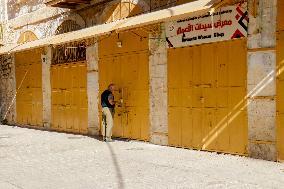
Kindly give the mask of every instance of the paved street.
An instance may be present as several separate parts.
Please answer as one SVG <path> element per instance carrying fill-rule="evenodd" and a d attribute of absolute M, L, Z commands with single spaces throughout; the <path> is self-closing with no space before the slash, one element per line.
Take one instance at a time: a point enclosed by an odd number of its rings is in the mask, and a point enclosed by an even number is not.
<path fill-rule="evenodd" d="M 132 189 L 145 188 L 251 188 L 284 188 L 284 164 L 246 158 L 236 156 L 187 150 L 177 148 L 165 147 L 134 141 L 117 141 L 110 143 L 105 143 L 99 140 L 85 136 L 51 132 L 7 126 L 0 126 L 0 189 L 43 189 L 47 188 L 54 189 L 71 189 L 128 188 Z"/>

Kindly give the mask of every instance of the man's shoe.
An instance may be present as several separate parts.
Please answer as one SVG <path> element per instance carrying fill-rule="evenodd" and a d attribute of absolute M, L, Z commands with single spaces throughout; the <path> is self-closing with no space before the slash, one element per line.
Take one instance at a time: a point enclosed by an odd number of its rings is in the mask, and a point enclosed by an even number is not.
<path fill-rule="evenodd" d="M 104 141 L 108 142 L 112 142 L 114 141 L 110 138 L 106 138 L 106 140 Z"/>

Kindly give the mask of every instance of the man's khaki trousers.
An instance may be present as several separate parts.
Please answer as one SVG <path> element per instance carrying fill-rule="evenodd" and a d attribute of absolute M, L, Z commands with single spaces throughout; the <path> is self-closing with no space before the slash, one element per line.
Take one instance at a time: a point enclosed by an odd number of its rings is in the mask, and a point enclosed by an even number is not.
<path fill-rule="evenodd" d="M 102 127 L 102 135 L 108 139 L 111 139 L 112 134 L 113 122 L 113 115 L 109 108 L 105 107 L 102 110 L 102 112 L 106 119 L 105 120 L 103 120 Z M 105 125 L 104 121 L 107 121 L 106 122 L 107 126 L 106 133 L 106 137 L 105 134 Z"/>

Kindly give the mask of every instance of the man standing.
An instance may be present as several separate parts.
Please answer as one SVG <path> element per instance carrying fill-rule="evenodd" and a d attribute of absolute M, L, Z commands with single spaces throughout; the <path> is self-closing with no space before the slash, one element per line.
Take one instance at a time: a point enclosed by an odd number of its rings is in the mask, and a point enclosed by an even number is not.
<path fill-rule="evenodd" d="M 113 124 L 114 112 L 115 104 L 113 92 L 114 92 L 115 86 L 114 84 L 110 84 L 108 87 L 108 89 L 104 91 L 101 95 L 101 102 L 103 118 L 102 130 L 102 134 L 105 142 L 110 142 L 113 140 L 111 139 L 112 133 Z"/>

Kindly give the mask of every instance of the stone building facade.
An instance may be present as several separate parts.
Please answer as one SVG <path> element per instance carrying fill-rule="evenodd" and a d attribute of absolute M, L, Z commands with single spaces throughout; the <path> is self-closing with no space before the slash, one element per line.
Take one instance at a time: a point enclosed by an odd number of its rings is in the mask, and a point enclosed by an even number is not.
<path fill-rule="evenodd" d="M 169 75 L 171 62 L 166 34 L 166 21 L 153 22 L 150 26 L 140 26 L 130 32 L 112 32 L 107 35 L 86 39 L 85 66 L 80 67 L 74 64 L 68 64 L 70 69 L 83 69 L 82 73 L 86 74 L 86 84 L 79 89 L 74 86 L 69 87 L 74 91 L 79 90 L 86 96 L 86 108 L 82 106 L 79 112 L 87 111 L 85 118 L 77 118 L 86 121 L 84 128 L 74 131 L 85 134 L 100 135 L 100 121 L 99 96 L 102 89 L 106 84 L 100 80 L 106 73 L 100 70 L 100 61 L 105 61 L 107 65 L 110 56 L 113 62 L 128 62 L 117 57 L 129 55 L 129 61 L 137 60 L 129 54 L 139 54 L 139 61 L 144 61 L 143 56 L 147 54 L 147 67 L 143 68 L 148 77 L 144 84 L 149 91 L 144 95 L 148 96 L 146 112 L 148 118 L 145 124 L 149 126 L 147 137 L 142 136 L 144 125 L 135 120 L 141 109 L 137 108 L 130 99 L 132 94 L 126 90 L 133 84 L 125 84 L 117 94 L 126 99 L 129 107 L 126 111 L 130 111 L 129 115 L 123 113 L 124 109 L 121 107 L 122 117 L 116 119 L 124 123 L 123 115 L 132 116 L 129 128 L 121 126 L 123 131 L 116 131 L 119 136 L 149 141 L 155 144 L 179 146 L 189 148 L 230 153 L 235 153 L 228 150 L 211 149 L 203 146 L 195 147 L 188 145 L 179 144 L 173 141 L 176 136 L 171 121 L 171 96 Z M 246 40 L 246 75 L 244 79 L 246 83 L 246 93 L 243 97 L 245 104 L 245 136 L 242 152 L 236 154 L 275 161 L 284 159 L 280 154 L 282 135 L 277 133 L 282 124 L 277 118 L 277 99 L 282 98 L 277 80 L 277 51 L 276 47 L 279 42 L 275 36 L 282 31 L 279 27 L 279 12 L 284 11 L 279 0 L 247 0 L 247 7 L 249 14 L 248 32 Z M 186 5 L 195 2 L 190 0 L 162 0 L 106 1 L 100 0 L 92 1 L 87 5 L 80 5 L 72 9 L 46 6 L 46 1 L 40 0 L 25 1 L 3 0 L 0 3 L 1 11 L 0 20 L 3 30 L 3 41 L 4 47 L 13 44 L 29 44 L 29 41 L 39 40 L 62 34 L 115 22 L 123 19 L 147 14 L 161 10 L 169 10 L 173 7 Z M 19 124 L 19 118 L 24 111 L 19 110 L 20 106 L 17 102 L 22 94 L 20 82 L 17 70 L 18 60 L 25 56 L 20 52 L 16 52 L 12 50 L 2 54 L 0 60 L 1 65 L 0 74 L 0 102 L 1 106 L 0 117 L 3 123 L 29 126 L 29 124 Z M 54 129 L 52 125 L 56 122 L 63 125 L 61 118 L 56 118 L 54 101 L 56 92 L 64 91 L 65 96 L 69 94 L 67 89 L 56 88 L 54 82 L 54 74 L 63 67 L 53 64 L 56 45 L 47 45 L 39 47 L 39 58 L 40 64 L 35 63 L 35 67 L 40 65 L 41 72 L 40 76 L 42 97 L 36 101 L 41 108 L 42 114 L 39 128 L 69 132 L 59 127 Z M 237 4 L 244 1 L 229 0 L 225 1 L 209 1 L 216 9 Z M 137 40 L 137 44 L 141 42 L 141 47 L 133 46 L 134 52 L 131 47 L 124 49 L 124 42 L 134 34 L 133 41 Z M 59 116 L 68 119 L 67 115 L 69 104 L 65 103 L 59 107 L 56 111 L 62 110 L 63 114 Z M 122 42 L 123 47 L 119 50 L 109 44 L 118 45 L 113 41 Z M 117 76 L 123 84 L 128 76 Z M 135 96 L 145 88 L 138 89 L 134 88 Z M 71 72 L 66 71 L 67 77 L 74 78 Z M 135 124 L 140 125 L 140 129 L 134 129 Z M 108 44 L 111 50 L 103 50 Z M 139 75 L 140 64 L 138 70 L 132 70 Z M 123 97 L 123 92 L 127 93 L 128 97 Z M 34 49 L 29 49 L 32 55 Z M 119 69 L 125 69 L 122 64 Z M 178 15 L 177 20 L 183 17 Z M 28 88 L 32 84 L 27 84 Z"/>

